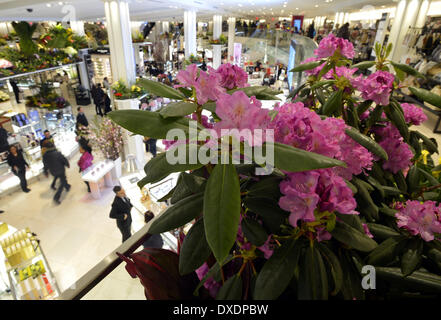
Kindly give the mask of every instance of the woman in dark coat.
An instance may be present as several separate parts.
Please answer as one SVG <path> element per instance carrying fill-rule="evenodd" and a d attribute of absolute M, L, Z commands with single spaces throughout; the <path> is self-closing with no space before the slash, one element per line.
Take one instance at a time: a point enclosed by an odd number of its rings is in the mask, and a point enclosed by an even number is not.
<path fill-rule="evenodd" d="M 26 167 L 29 168 L 29 165 L 25 160 L 21 151 L 18 151 L 16 147 L 12 145 L 9 149 L 10 152 L 8 156 L 7 161 L 12 170 L 12 171 L 20 180 L 20 184 L 23 191 L 27 193 L 27 192 L 32 191 L 27 187 L 26 174 Z"/>

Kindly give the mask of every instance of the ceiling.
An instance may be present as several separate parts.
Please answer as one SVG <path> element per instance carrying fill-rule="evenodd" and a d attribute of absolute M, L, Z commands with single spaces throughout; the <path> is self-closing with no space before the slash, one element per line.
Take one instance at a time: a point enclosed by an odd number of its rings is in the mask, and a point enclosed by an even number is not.
<path fill-rule="evenodd" d="M 196 10 L 199 19 L 207 19 L 214 14 L 220 14 L 226 17 L 233 16 L 237 17 L 267 19 L 273 17 L 287 17 L 291 15 L 305 15 L 305 17 L 324 16 L 333 16 L 337 12 L 343 11 L 347 12 L 359 10 L 366 6 L 371 5 L 376 7 L 385 6 L 396 6 L 392 0 L 262 0 L 128 0 L 131 20 L 140 21 L 182 20 L 184 11 L 190 9 Z M 68 15 L 72 20 L 82 20 L 91 21 L 104 20 L 104 5 L 103 0 L 80 0 L 58 1 L 24 0 L 0 0 L 0 21 L 15 21 L 19 20 L 34 21 L 60 21 Z M 30 13 L 28 9 L 33 9 Z"/>

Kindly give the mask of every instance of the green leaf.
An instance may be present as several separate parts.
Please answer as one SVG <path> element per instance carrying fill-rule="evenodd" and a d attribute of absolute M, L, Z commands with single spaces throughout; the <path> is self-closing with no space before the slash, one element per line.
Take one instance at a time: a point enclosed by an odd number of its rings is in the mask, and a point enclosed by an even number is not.
<path fill-rule="evenodd" d="M 282 246 L 275 250 L 272 256 L 266 261 L 257 277 L 255 288 L 253 295 L 255 300 L 271 300 L 276 299 L 281 295 L 288 285 L 294 275 L 294 271 L 298 263 L 301 251 L 301 245 L 293 239 L 285 241 Z"/>
<path fill-rule="evenodd" d="M 413 133 L 419 138 L 422 140 L 424 145 L 430 153 L 439 153 L 438 150 L 436 143 L 426 136 L 418 131 L 413 131 L 410 133 Z"/>
<path fill-rule="evenodd" d="M 397 62 L 390 61 L 395 70 L 395 71 L 399 70 L 413 76 L 420 78 L 424 78 L 426 77 L 413 68 L 405 64 L 395 63 Z"/>
<path fill-rule="evenodd" d="M 315 62 L 310 62 L 301 64 L 295 67 L 288 72 L 300 72 L 308 70 L 311 70 L 319 66 L 324 62 L 321 61 L 313 61 Z"/>
<path fill-rule="evenodd" d="M 370 68 L 376 64 L 376 61 L 364 61 L 359 63 L 358 63 L 351 66 L 350 68 L 357 68 L 361 70 Z"/>
<path fill-rule="evenodd" d="M 383 112 L 383 106 L 379 105 L 377 105 L 371 113 L 369 117 L 366 122 L 366 127 L 369 128 L 370 128 L 380 120 Z"/>
<path fill-rule="evenodd" d="M 311 90 L 314 90 L 318 88 L 319 87 L 323 87 L 331 85 L 335 83 L 337 81 L 335 80 L 325 80 L 323 81 L 319 81 L 315 83 L 315 84 L 310 87 Z"/>
<path fill-rule="evenodd" d="M 274 90 L 266 86 L 251 86 L 249 87 L 239 88 L 227 91 L 227 93 L 231 95 L 232 94 L 237 91 L 243 91 L 248 97 L 255 96 L 257 99 L 262 100 L 281 100 L 275 96 L 278 95 L 283 92 L 281 92 Z"/>
<path fill-rule="evenodd" d="M 182 87 L 178 87 L 180 88 L 176 88 L 180 91 L 187 97 L 189 98 L 190 97 L 193 95 L 193 91 L 190 89 L 189 89 Z"/>
<path fill-rule="evenodd" d="M 329 72 L 332 68 L 333 67 L 331 63 L 327 62 L 329 63 L 326 63 L 317 76 L 317 79 L 320 80 L 322 76 L 323 76 Z"/>
<path fill-rule="evenodd" d="M 434 274 L 421 271 L 414 271 L 411 275 L 404 277 L 399 267 L 398 268 L 376 267 L 376 273 L 377 277 L 383 279 L 391 281 L 398 281 L 400 285 L 404 285 L 407 289 L 411 289 L 413 291 L 417 290 L 423 293 L 434 293 L 441 294 L 441 277 Z"/>
<path fill-rule="evenodd" d="M 242 297 L 242 281 L 241 277 L 237 275 L 233 275 L 232 277 L 228 279 L 220 289 L 216 297 L 216 300 L 240 300 Z"/>
<path fill-rule="evenodd" d="M 221 268 L 218 262 L 216 262 L 210 269 L 202 279 L 195 289 L 193 293 L 193 295 L 198 296 L 198 292 L 199 290 L 204 284 L 208 279 L 213 277 L 216 281 L 216 278 L 220 278 L 222 276 L 220 275 L 221 271 L 220 270 Z M 231 255 L 229 255 L 225 261 L 225 265 L 226 264 L 234 259 L 235 258 Z"/>
<path fill-rule="evenodd" d="M 249 188 L 248 193 L 250 196 L 265 197 L 277 199 L 281 197 L 280 189 L 279 185 L 282 180 L 281 178 L 277 177 L 270 177 L 262 179 L 254 184 Z"/>
<path fill-rule="evenodd" d="M 256 220 L 249 218 L 243 218 L 241 225 L 244 236 L 254 245 L 258 247 L 262 246 L 266 241 L 268 239 L 268 235 L 264 229 L 261 224 L 259 224 Z"/>
<path fill-rule="evenodd" d="M 405 141 L 409 141 L 410 134 L 409 133 L 408 127 L 405 121 L 404 115 L 403 115 L 401 106 L 398 106 L 393 103 L 389 104 L 389 105 L 384 107 L 385 111 L 386 114 L 388 118 L 394 125 L 399 131 L 401 135 L 404 139 Z"/>
<path fill-rule="evenodd" d="M 365 232 L 361 221 L 358 215 L 344 214 L 337 213 L 336 215 L 340 220 L 359 231 L 364 234 Z"/>
<path fill-rule="evenodd" d="M 333 279 L 334 287 L 333 291 L 331 293 L 332 297 L 339 293 L 340 290 L 342 285 L 343 279 L 343 273 L 340 264 L 339 260 L 331 250 L 326 246 L 320 243 L 319 242 L 318 247 L 322 254 L 322 256 L 325 260 L 328 265 L 329 265 L 331 273 Z"/>
<path fill-rule="evenodd" d="M 131 132 L 156 139 L 164 139 L 167 137 L 167 133 L 172 129 L 182 129 L 187 135 L 189 132 L 189 124 L 191 119 L 182 117 L 180 118 L 168 118 L 164 119 L 159 113 L 139 110 L 116 110 L 109 113 L 108 116 L 116 123 Z M 199 124 L 197 124 L 199 131 L 204 128 Z"/>
<path fill-rule="evenodd" d="M 357 105 L 356 109 L 359 116 L 361 116 L 365 111 L 369 109 L 373 102 L 372 100 L 366 100 Z"/>
<path fill-rule="evenodd" d="M 243 201 L 245 206 L 252 212 L 258 214 L 263 219 L 264 225 L 268 227 L 270 232 L 273 233 L 277 232 L 285 221 L 285 219 L 289 216 L 289 212 L 284 211 L 280 208 L 275 200 L 263 197 L 246 197 Z"/>
<path fill-rule="evenodd" d="M 328 283 L 326 270 L 324 266 L 323 260 L 318 249 L 313 246 L 308 246 L 306 249 L 306 256 L 304 261 L 301 265 L 299 276 L 298 299 L 301 300 L 326 300 L 328 297 Z"/>
<path fill-rule="evenodd" d="M 441 96 L 440 96 L 429 91 L 425 89 L 419 88 L 409 87 L 409 89 L 412 93 L 413 94 L 420 99 L 429 103 L 435 106 L 436 107 L 441 108 Z"/>
<path fill-rule="evenodd" d="M 200 215 L 202 211 L 203 205 L 203 194 L 199 193 L 186 198 L 167 208 L 167 210 L 154 220 L 149 230 L 149 233 L 154 234 L 158 234 L 178 228 L 188 223 Z"/>
<path fill-rule="evenodd" d="M 186 164 L 181 164 L 177 163 L 171 165 L 167 159 L 167 153 L 172 151 L 171 149 L 165 153 L 158 154 L 158 155 L 150 160 L 146 165 L 144 169 L 146 173 L 146 177 L 141 180 L 138 184 L 141 187 L 142 184 L 153 183 L 160 181 L 172 173 L 177 172 L 196 169 L 202 167 L 202 164 L 188 164 L 188 160 Z"/>
<path fill-rule="evenodd" d="M 342 105 L 342 101 L 343 91 L 339 90 L 333 93 L 328 99 L 323 106 L 322 113 L 323 114 L 329 116 L 338 110 L 338 114 L 340 114 L 339 107 L 343 106 Z"/>
<path fill-rule="evenodd" d="M 349 188 L 350 188 L 354 195 L 358 192 L 358 190 L 353 184 L 346 180 L 345 181 L 346 183 Z"/>
<path fill-rule="evenodd" d="M 196 111 L 197 107 L 197 104 L 189 102 L 179 101 L 181 102 L 177 102 L 171 103 L 167 105 L 159 111 L 160 115 L 164 118 L 185 116 L 191 114 Z"/>
<path fill-rule="evenodd" d="M 376 141 L 365 135 L 361 133 L 357 130 L 355 128 L 349 127 L 345 130 L 345 133 L 355 141 L 367 149 L 374 154 L 383 159 L 387 161 L 388 157 L 386 152 Z"/>
<path fill-rule="evenodd" d="M 382 186 L 383 191 L 384 189 L 385 196 L 398 196 L 404 193 L 400 190 L 394 187 L 384 186 Z"/>
<path fill-rule="evenodd" d="M 414 238 L 407 241 L 404 252 L 401 258 L 401 270 L 404 276 L 408 276 L 414 272 L 418 268 L 420 264 L 422 259 L 423 245 L 422 239 L 418 238 Z"/>
<path fill-rule="evenodd" d="M 410 169 L 406 178 L 409 188 L 409 192 L 413 193 L 419 190 L 420 172 L 417 166 L 413 165 Z"/>
<path fill-rule="evenodd" d="M 307 83 L 305 81 L 305 83 L 298 87 L 292 91 L 291 91 L 287 97 L 287 99 L 289 99 L 293 98 L 302 90 L 306 87 Z"/>
<path fill-rule="evenodd" d="M 235 242 L 238 230 L 241 206 L 239 179 L 233 164 L 217 164 L 213 170 L 208 180 L 204 196 L 204 216 L 205 232 L 207 237 L 207 241 L 217 261 L 221 264 L 228 255 L 230 250 Z"/>
<path fill-rule="evenodd" d="M 203 105 L 202 104 L 202 108 L 207 110 L 213 113 L 217 112 L 216 111 L 216 102 L 210 101 L 208 102 Z"/>
<path fill-rule="evenodd" d="M 377 243 L 365 234 L 345 223 L 346 222 L 337 221 L 334 229 L 331 233 L 334 238 L 357 250 L 364 252 L 369 252 L 377 247 Z"/>
<path fill-rule="evenodd" d="M 292 172 L 298 172 L 311 170 L 323 168 L 328 168 L 337 166 L 348 167 L 345 163 L 341 161 L 326 157 L 322 155 L 289 146 L 284 144 L 278 143 L 274 143 L 274 157 L 275 167 L 281 170 L 284 170 Z M 263 149 L 266 150 L 266 144 Z"/>
<path fill-rule="evenodd" d="M 391 237 L 399 236 L 400 234 L 396 231 L 393 229 L 381 224 L 371 223 L 367 223 L 369 230 L 375 238 L 376 239 L 383 240 L 387 239 Z"/>
<path fill-rule="evenodd" d="M 424 176 L 431 186 L 435 186 L 440 184 L 438 180 L 429 173 L 424 170 L 420 168 L 418 168 L 419 172 Z"/>
<path fill-rule="evenodd" d="M 181 92 L 164 84 L 157 81 L 150 80 L 146 79 L 139 79 L 138 81 L 138 85 L 145 89 L 147 92 L 156 96 L 169 98 L 172 99 L 181 100 L 185 98 L 185 95 Z"/>
<path fill-rule="evenodd" d="M 360 210 L 364 213 L 367 213 L 368 215 L 372 215 L 373 218 L 378 219 L 378 208 L 375 204 L 370 195 L 363 181 L 357 178 L 353 178 L 352 182 L 357 188 L 358 189 L 357 198 L 360 198 L 361 201 L 358 201 L 358 206 Z"/>
<path fill-rule="evenodd" d="M 211 253 L 210 249 L 206 240 L 205 232 L 204 228 L 203 219 L 200 219 L 193 225 L 185 237 L 180 250 L 179 257 L 179 271 L 181 275 L 187 274 L 195 270 L 201 266 L 209 257 Z"/>
<path fill-rule="evenodd" d="M 368 264 L 376 266 L 382 266 L 386 265 L 392 261 L 396 256 L 399 250 L 399 245 L 403 243 L 404 237 L 400 236 L 395 237 L 390 237 L 384 241 L 379 245 L 368 255 L 367 260 Z"/>
<path fill-rule="evenodd" d="M 398 171 L 397 173 L 393 175 L 393 176 L 398 187 L 403 193 L 407 193 L 407 185 L 406 180 L 402 171 Z"/>
<path fill-rule="evenodd" d="M 323 92 L 321 88 L 317 88 L 314 92 L 315 92 L 315 94 L 321 105 L 324 105 L 326 103 L 326 99 Z"/>
<path fill-rule="evenodd" d="M 380 206 L 379 210 L 380 212 L 390 217 L 396 218 L 395 217 L 395 213 L 397 212 L 399 212 L 395 209 L 390 208 L 383 203 L 381 208 Z"/>
<path fill-rule="evenodd" d="M 386 197 L 385 196 L 385 192 L 383 187 L 376 179 L 371 176 L 368 176 L 367 178 L 368 182 L 374 186 L 379 192 L 382 198 Z"/>

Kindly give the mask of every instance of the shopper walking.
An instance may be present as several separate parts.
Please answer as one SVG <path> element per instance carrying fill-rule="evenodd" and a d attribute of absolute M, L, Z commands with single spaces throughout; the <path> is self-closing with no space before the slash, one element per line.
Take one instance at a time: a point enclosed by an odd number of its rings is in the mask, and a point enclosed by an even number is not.
<path fill-rule="evenodd" d="M 93 101 L 95 105 L 96 110 L 96 114 L 102 116 L 102 112 L 100 107 L 101 103 L 98 96 L 98 85 L 97 87 L 94 83 L 92 86 L 91 93 Z M 101 98 L 102 100 L 102 97 Z"/>
<path fill-rule="evenodd" d="M 131 225 L 132 223 L 131 210 L 133 206 L 130 201 L 127 197 L 124 189 L 119 186 L 114 186 L 113 190 L 116 195 L 112 204 L 112 208 L 109 217 L 116 220 L 117 226 L 120 231 L 122 235 L 122 242 L 124 242 L 131 237 Z"/>
<path fill-rule="evenodd" d="M 103 111 L 105 103 L 105 93 L 101 87 L 101 86 L 100 82 L 97 86 L 96 91 L 96 102 L 97 114 L 101 116 L 102 118 L 103 114 Z"/>
<path fill-rule="evenodd" d="M 30 190 L 27 186 L 26 173 L 26 167 L 29 168 L 29 165 L 25 160 L 21 151 L 18 151 L 16 147 L 14 146 L 10 146 L 9 150 L 9 154 L 7 158 L 7 161 L 12 171 L 20 180 L 20 185 L 23 191 L 23 192 L 27 193 L 32 190 Z"/>
<path fill-rule="evenodd" d="M 17 104 L 21 103 L 20 102 L 19 99 L 20 101 L 19 95 L 20 91 L 18 87 L 17 82 L 13 81 L 15 80 L 10 80 L 10 83 L 13 89 L 13 90 Z"/>
<path fill-rule="evenodd" d="M 85 171 L 87 169 L 92 166 L 93 156 L 86 150 L 85 150 L 81 145 L 79 149 L 81 154 L 82 154 L 78 162 L 79 170 L 80 173 Z M 89 193 L 91 192 L 90 185 L 88 181 L 85 181 Z"/>
<path fill-rule="evenodd" d="M 112 111 L 111 106 L 111 100 L 109 96 L 105 91 L 104 94 L 104 115 L 108 115 L 106 114 Z"/>
<path fill-rule="evenodd" d="M 341 28 L 339 28 L 336 36 L 344 39 L 349 40 L 350 35 L 349 28 L 349 23 L 345 23 Z"/>
<path fill-rule="evenodd" d="M 84 113 L 83 107 L 79 107 L 77 108 L 78 114 L 77 113 L 76 123 L 77 129 L 78 129 L 80 125 L 84 127 L 88 127 L 89 124 L 86 116 Z"/>
<path fill-rule="evenodd" d="M 45 175 L 48 176 L 48 172 L 50 172 L 54 178 L 59 178 L 61 183 L 54 197 L 54 201 L 58 204 L 61 204 L 60 199 L 63 189 L 66 189 L 66 191 L 69 191 L 71 187 L 67 181 L 65 167 L 69 168 L 70 166 L 68 161 L 60 152 L 56 150 L 54 145 L 50 142 L 48 142 L 44 145 L 46 145 L 47 150 L 43 157 L 44 171 Z"/>
<path fill-rule="evenodd" d="M 314 22 L 312 22 L 309 26 L 307 32 L 307 36 L 312 39 L 314 38 L 315 34 Z"/>

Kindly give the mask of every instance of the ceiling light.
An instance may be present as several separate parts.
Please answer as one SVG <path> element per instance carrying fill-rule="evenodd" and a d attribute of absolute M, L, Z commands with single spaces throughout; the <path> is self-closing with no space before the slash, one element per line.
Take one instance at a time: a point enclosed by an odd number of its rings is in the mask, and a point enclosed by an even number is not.
<path fill-rule="evenodd" d="M 52 5 L 49 3 L 46 4 L 47 7 L 51 7 Z"/>
<path fill-rule="evenodd" d="M 296 10 L 299 10 L 299 8 L 296 8 Z"/>
<path fill-rule="evenodd" d="M 315 5 L 316 9 L 319 5 Z"/>
<path fill-rule="evenodd" d="M 60 2 L 57 3 L 61 6 L 62 4 L 63 6 L 63 2 L 60 1 Z"/>
<path fill-rule="evenodd" d="M 285 4 L 283 6 L 285 9 L 287 5 Z"/>
<path fill-rule="evenodd" d="M 238 6 L 241 7 L 242 7 L 242 4 L 239 3 Z"/>

